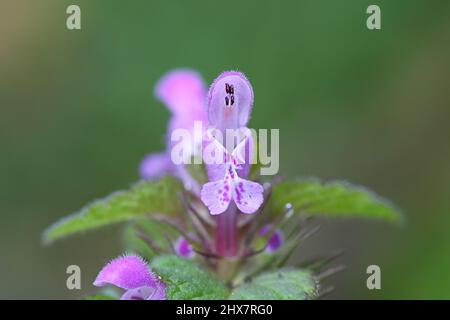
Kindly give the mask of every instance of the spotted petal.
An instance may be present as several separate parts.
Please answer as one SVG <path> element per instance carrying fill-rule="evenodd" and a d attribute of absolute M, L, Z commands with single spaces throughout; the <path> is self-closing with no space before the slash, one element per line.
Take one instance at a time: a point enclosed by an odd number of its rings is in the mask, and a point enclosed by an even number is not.
<path fill-rule="evenodd" d="M 243 179 L 239 179 L 237 183 L 234 186 L 233 194 L 233 198 L 239 210 L 244 213 L 249 214 L 256 212 L 259 208 L 263 202 L 263 196 L 264 188 L 258 183 Z"/>
<path fill-rule="evenodd" d="M 214 182 L 210 182 L 203 185 L 201 192 L 201 199 L 205 205 L 209 208 L 210 213 L 213 215 L 217 215 L 223 213 L 228 207 L 230 203 L 232 196 L 230 190 L 231 184 L 228 179 L 223 179 Z"/>

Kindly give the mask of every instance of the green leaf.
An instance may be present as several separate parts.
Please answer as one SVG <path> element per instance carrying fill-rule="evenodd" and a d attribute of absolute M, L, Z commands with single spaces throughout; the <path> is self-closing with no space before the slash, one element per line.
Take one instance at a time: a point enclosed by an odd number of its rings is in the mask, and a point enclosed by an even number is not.
<path fill-rule="evenodd" d="M 337 182 L 325 184 L 315 181 L 300 181 L 298 182 L 286 182 L 274 185 L 271 199 L 272 213 L 277 214 L 282 212 L 288 203 L 292 204 L 294 208 L 297 212 L 302 212 L 308 215 L 319 215 L 341 217 L 362 217 L 381 218 L 390 221 L 398 221 L 402 218 L 400 212 L 391 204 L 374 193 L 364 188 L 353 186 L 345 182 Z"/>
<path fill-rule="evenodd" d="M 244 284 L 236 288 L 232 293 L 230 297 L 231 300 L 303 300 L 312 299 L 317 296 L 317 284 L 313 277 L 311 272 L 307 270 L 288 268 L 286 268 L 271 272 L 264 273 L 257 277 L 256 277 L 249 283 Z"/>
<path fill-rule="evenodd" d="M 182 210 L 182 205 L 177 196 L 177 192 L 182 190 L 181 183 L 173 178 L 165 178 L 156 182 L 143 181 L 136 184 L 130 190 L 116 192 L 112 194 L 104 199 L 95 201 L 84 208 L 79 212 L 72 215 L 51 226 L 44 234 L 44 241 L 49 242 L 68 235 L 87 230 L 111 224 L 135 219 L 154 214 L 174 215 Z"/>
<path fill-rule="evenodd" d="M 219 281 L 208 272 L 199 268 L 193 261 L 170 255 L 165 255 L 155 258 L 151 264 L 152 270 L 161 277 L 168 287 L 166 293 L 169 300 L 201 300 L 224 299 L 228 298 L 228 291 L 224 284 Z"/>

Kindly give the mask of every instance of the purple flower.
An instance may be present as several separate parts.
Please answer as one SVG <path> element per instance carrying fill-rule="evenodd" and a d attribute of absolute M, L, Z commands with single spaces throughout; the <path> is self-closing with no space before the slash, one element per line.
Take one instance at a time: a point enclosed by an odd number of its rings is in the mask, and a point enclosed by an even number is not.
<path fill-rule="evenodd" d="M 169 133 L 177 128 L 192 129 L 195 121 L 204 121 L 206 118 L 206 110 L 205 106 L 206 100 L 206 88 L 200 75 L 194 71 L 188 70 L 175 70 L 162 77 L 155 87 L 155 94 L 158 99 L 165 104 L 172 113 L 172 117 L 169 124 Z"/>
<path fill-rule="evenodd" d="M 167 136 L 168 147 L 170 148 L 170 136 L 174 129 L 184 129 L 193 132 L 194 128 L 194 121 L 201 121 L 206 124 L 206 88 L 200 75 L 194 71 L 181 69 L 172 71 L 163 76 L 157 84 L 155 88 L 155 94 L 158 99 L 166 105 L 171 112 L 171 117 L 169 121 Z M 151 154 L 145 157 L 140 166 L 140 174 L 143 179 L 155 179 L 167 174 L 179 176 L 182 180 L 186 182 L 186 175 L 181 165 L 174 165 L 170 157 L 170 149 L 165 152 L 156 154 Z M 187 143 L 183 147 L 184 154 L 189 155 L 195 155 L 197 148 L 201 141 L 194 141 L 194 145 Z"/>
<path fill-rule="evenodd" d="M 184 237 L 180 236 L 177 240 L 175 244 L 175 250 L 176 254 L 184 258 L 192 258 L 195 254 L 195 253 L 192 246 L 191 245 Z"/>
<path fill-rule="evenodd" d="M 284 243 L 284 237 L 283 232 L 279 229 L 277 229 L 272 235 L 267 244 L 266 251 L 267 252 L 271 253 L 279 249 Z M 263 237 L 267 235 L 271 230 L 272 226 L 268 224 L 269 225 L 266 225 L 260 230 L 259 235 Z"/>
<path fill-rule="evenodd" d="M 250 117 L 253 101 L 253 91 L 251 85 L 245 76 L 239 72 L 231 71 L 222 73 L 213 83 L 208 93 L 208 116 L 211 127 L 219 131 L 223 137 L 228 138 L 227 130 L 240 130 L 236 133 L 244 134 L 244 138 L 239 141 L 225 141 L 226 148 L 211 134 L 205 138 L 203 157 L 207 166 L 208 175 L 211 182 L 204 184 L 201 193 L 201 198 L 203 202 L 209 209 L 212 215 L 220 214 L 226 211 L 232 200 L 241 212 L 249 214 L 256 212 L 263 202 L 263 193 L 264 189 L 260 184 L 245 179 L 248 174 L 253 154 L 253 140 L 250 131 L 245 127 Z M 213 156 L 218 162 L 210 161 Z M 235 146 L 230 149 L 229 144 Z M 211 129 L 207 133 L 212 133 Z M 232 151 L 228 152 L 227 148 Z"/>
<path fill-rule="evenodd" d="M 128 255 L 114 259 L 105 266 L 103 268 L 98 275 L 93 284 L 100 287 L 107 285 L 113 285 L 126 290 L 120 299 L 125 300 L 166 300 L 165 289 L 165 285 L 156 275 L 152 273 L 148 265 L 141 257 L 134 255 Z"/>

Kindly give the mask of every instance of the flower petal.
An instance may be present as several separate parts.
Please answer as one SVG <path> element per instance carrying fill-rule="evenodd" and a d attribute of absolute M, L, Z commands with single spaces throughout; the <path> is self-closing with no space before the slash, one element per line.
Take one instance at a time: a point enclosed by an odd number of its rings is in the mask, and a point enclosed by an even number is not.
<path fill-rule="evenodd" d="M 133 289 L 128 290 L 122 295 L 121 300 L 166 300 L 165 289 L 165 288 L 164 284 L 160 283 L 160 284 L 154 287 L 144 286 Z"/>
<path fill-rule="evenodd" d="M 167 105 L 174 115 L 179 116 L 187 116 L 185 117 L 197 116 L 205 113 L 206 87 L 200 75 L 192 70 L 179 69 L 170 72 L 163 76 L 156 86 L 155 91 L 157 98 Z"/>
<path fill-rule="evenodd" d="M 234 201 L 241 212 L 248 214 L 255 213 L 253 212 L 257 211 L 263 202 L 263 196 L 264 188 L 258 183 L 251 181 L 239 178 L 238 182 L 234 185 L 233 196 Z"/>
<path fill-rule="evenodd" d="M 117 258 L 108 263 L 100 272 L 94 282 L 94 286 L 104 286 L 110 284 L 126 290 L 138 288 L 143 286 L 156 287 L 159 281 L 155 275 L 150 270 L 146 262 L 141 257 L 132 255 Z"/>
<path fill-rule="evenodd" d="M 173 171 L 173 164 L 171 160 L 169 155 L 165 152 L 155 153 L 147 155 L 141 162 L 139 170 L 141 178 L 151 180 L 156 179 L 160 177 L 168 174 Z"/>
<path fill-rule="evenodd" d="M 213 215 L 221 214 L 227 209 L 230 203 L 232 197 L 230 189 L 231 185 L 228 179 L 227 180 L 219 180 L 214 182 L 210 182 L 203 185 L 201 192 L 201 199 L 205 205 L 209 208 L 210 213 Z"/>
<path fill-rule="evenodd" d="M 203 153 L 202 157 L 206 167 L 208 175 L 210 181 L 222 180 L 226 176 L 229 163 L 226 161 L 229 155 L 225 147 L 218 141 L 214 138 L 205 136 L 203 143 Z"/>
<path fill-rule="evenodd" d="M 253 137 L 249 129 L 246 128 L 245 136 L 232 152 L 232 158 L 236 161 L 238 166 L 236 170 L 238 176 L 242 178 L 246 178 L 249 174 L 251 165 L 254 158 L 254 148 Z"/>
<path fill-rule="evenodd" d="M 197 155 L 198 148 L 201 144 L 201 138 L 203 134 L 203 128 L 207 128 L 206 103 L 206 88 L 200 75 L 194 71 L 188 70 L 175 70 L 163 76 L 156 86 L 155 91 L 156 96 L 171 110 L 172 116 L 168 124 L 167 138 L 169 153 L 174 146 L 174 141 L 172 141 L 172 135 L 176 129 L 184 129 L 192 140 L 188 139 L 182 144 L 183 152 L 189 160 L 192 155 Z"/>
<path fill-rule="evenodd" d="M 161 281 L 158 281 L 154 291 L 152 295 L 147 298 L 147 300 L 165 300 L 167 299 L 166 294 L 166 288 L 165 284 Z"/>
<path fill-rule="evenodd" d="M 210 88 L 208 96 L 208 117 L 210 124 L 222 130 L 229 129 L 236 129 L 241 127 L 245 127 L 250 117 L 253 101 L 253 90 L 251 85 L 243 73 L 235 71 L 224 72 L 215 80 Z"/>
<path fill-rule="evenodd" d="M 155 290 L 156 289 L 147 286 L 144 286 L 128 290 L 122 295 L 121 300 L 147 300 L 147 297 L 151 296 Z"/>

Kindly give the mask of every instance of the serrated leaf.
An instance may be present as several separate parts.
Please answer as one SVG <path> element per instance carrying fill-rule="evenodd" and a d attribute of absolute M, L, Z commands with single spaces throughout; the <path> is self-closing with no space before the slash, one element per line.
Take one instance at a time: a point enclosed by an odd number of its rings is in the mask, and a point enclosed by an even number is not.
<path fill-rule="evenodd" d="M 47 230 L 44 235 L 44 241 L 49 242 L 68 235 L 87 230 L 115 223 L 132 220 L 153 214 L 157 214 L 174 215 L 182 210 L 182 205 L 177 196 L 177 192 L 182 190 L 181 184 L 176 180 L 172 178 L 165 178 L 156 182 L 142 181 L 133 186 L 130 190 L 116 192 L 112 194 L 104 199 L 98 200 L 88 205 L 80 211 L 56 223 Z"/>
<path fill-rule="evenodd" d="M 228 290 L 225 285 L 215 278 L 207 271 L 200 269 L 193 261 L 170 255 L 164 255 L 156 258 L 152 261 L 151 266 L 152 270 L 161 277 L 167 286 L 166 296 L 171 300 L 202 300 L 225 299 L 228 297 Z"/>
<path fill-rule="evenodd" d="M 391 221 L 398 221 L 402 218 L 400 212 L 396 209 L 387 201 L 383 199 L 374 193 L 362 187 L 353 186 L 345 182 L 335 182 L 327 184 L 323 184 L 317 181 L 301 181 L 297 182 L 286 182 L 273 186 L 271 201 L 272 211 L 276 214 L 282 212 L 288 203 L 292 204 L 294 208 L 297 212 L 302 212 L 308 215 L 322 215 L 340 217 L 359 217 L 380 218 Z"/>
<path fill-rule="evenodd" d="M 311 272 L 307 270 L 288 268 L 286 268 L 271 272 L 264 273 L 256 277 L 249 283 L 244 284 L 236 288 L 232 293 L 230 297 L 231 300 L 304 300 L 316 298 L 317 293 L 317 284 Z"/>

